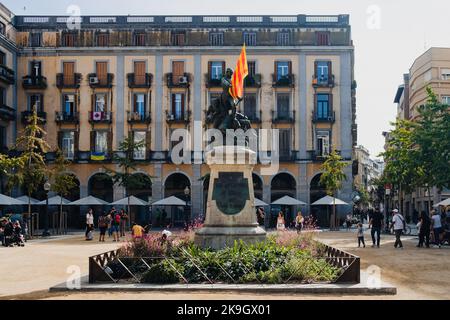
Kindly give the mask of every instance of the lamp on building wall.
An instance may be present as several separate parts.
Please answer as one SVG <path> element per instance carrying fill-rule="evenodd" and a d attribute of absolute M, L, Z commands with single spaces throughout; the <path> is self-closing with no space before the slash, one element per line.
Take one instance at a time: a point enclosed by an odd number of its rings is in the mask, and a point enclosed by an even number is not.
<path fill-rule="evenodd" d="M 51 185 L 49 181 L 48 181 L 44 183 L 44 188 L 46 195 L 46 203 L 44 224 L 44 228 L 43 237 L 48 237 L 50 236 L 49 227 L 49 212 L 48 208 L 49 204 L 48 200 L 49 200 L 48 194 L 51 189 Z"/>

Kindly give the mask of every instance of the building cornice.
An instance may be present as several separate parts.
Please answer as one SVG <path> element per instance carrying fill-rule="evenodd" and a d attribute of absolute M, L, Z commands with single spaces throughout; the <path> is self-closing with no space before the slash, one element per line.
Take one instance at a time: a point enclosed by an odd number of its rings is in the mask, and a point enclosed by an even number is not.
<path fill-rule="evenodd" d="M 25 48 L 20 50 L 19 56 L 34 56 L 71 55 L 133 55 L 156 54 L 167 54 L 188 55 L 193 54 L 214 55 L 230 55 L 230 53 L 239 55 L 240 47 L 213 47 L 198 46 L 194 47 L 104 47 L 89 47 L 67 48 L 60 47 L 56 48 Z M 330 54 L 334 55 L 342 53 L 353 52 L 354 46 L 326 46 L 322 47 L 312 46 L 282 47 L 262 46 L 256 47 L 248 48 L 247 53 L 249 55 L 255 54 L 262 55 L 297 55 L 302 53 L 308 55 L 325 55 Z"/>

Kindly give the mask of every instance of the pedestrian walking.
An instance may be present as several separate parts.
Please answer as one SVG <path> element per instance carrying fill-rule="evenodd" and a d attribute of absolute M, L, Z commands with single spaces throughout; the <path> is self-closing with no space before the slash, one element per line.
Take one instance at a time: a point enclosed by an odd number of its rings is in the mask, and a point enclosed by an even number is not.
<path fill-rule="evenodd" d="M 419 242 L 417 246 L 417 247 L 422 248 L 424 244 L 428 248 L 429 248 L 430 240 L 430 236 L 431 222 L 430 218 L 425 211 L 422 211 L 419 217 L 418 229 L 419 231 Z"/>
<path fill-rule="evenodd" d="M 305 225 L 305 218 L 303 216 L 301 211 L 300 210 L 297 214 L 297 217 L 295 217 L 295 228 L 297 231 L 297 233 L 301 233 L 303 229 L 304 223 Z"/>
<path fill-rule="evenodd" d="M 106 217 L 106 218 L 108 225 L 107 229 L 108 231 L 109 238 L 113 237 L 112 236 L 112 219 L 113 221 L 112 211 L 109 211 Z"/>
<path fill-rule="evenodd" d="M 93 240 L 92 239 L 92 233 L 94 229 L 94 219 L 93 210 L 94 209 L 90 208 L 87 213 L 86 216 L 86 228 L 85 237 L 87 241 Z"/>
<path fill-rule="evenodd" d="M 280 231 L 284 231 L 286 230 L 286 226 L 284 216 L 282 211 L 280 211 L 278 216 L 277 223 L 277 230 Z"/>
<path fill-rule="evenodd" d="M 105 213 L 99 217 L 98 222 L 98 226 L 100 231 L 99 242 L 105 242 L 105 238 L 106 232 L 108 228 L 108 215 Z"/>
<path fill-rule="evenodd" d="M 383 227 L 384 223 L 384 215 L 379 211 L 381 210 L 377 209 L 372 213 L 369 223 L 369 228 L 371 228 L 371 235 L 373 244 L 372 247 L 373 249 L 376 245 L 378 249 L 379 248 L 380 248 L 381 235 L 381 231 Z"/>
<path fill-rule="evenodd" d="M 441 248 L 441 242 L 440 237 L 442 230 L 442 222 L 440 213 L 435 210 L 432 211 L 431 223 L 431 227 L 433 231 L 434 240 L 434 244 Z"/>
<path fill-rule="evenodd" d="M 364 239 L 364 231 L 363 224 L 361 223 L 359 223 L 357 229 L 358 247 L 359 248 L 361 247 L 361 243 L 365 249 L 365 247 L 366 247 Z"/>
<path fill-rule="evenodd" d="M 120 237 L 125 237 L 125 233 L 126 225 L 128 221 L 129 217 L 125 210 L 123 208 L 120 212 L 121 219 L 120 226 Z"/>
<path fill-rule="evenodd" d="M 403 232 L 406 228 L 406 223 L 404 218 L 397 209 L 393 209 L 393 215 L 391 227 L 392 229 L 393 227 L 396 239 L 394 246 L 396 248 L 398 248 L 403 249 L 403 245 L 401 240 L 401 236 Z"/>
<path fill-rule="evenodd" d="M 119 212 L 115 211 L 114 212 L 112 223 L 112 227 L 111 225 L 113 236 L 113 242 L 119 242 L 120 240 L 120 232 L 121 216 Z"/>
<path fill-rule="evenodd" d="M 301 233 L 302 230 L 304 225 L 305 220 L 303 216 L 301 211 L 299 211 L 296 218 L 295 223 L 295 227 L 297 231 L 297 233 Z"/>

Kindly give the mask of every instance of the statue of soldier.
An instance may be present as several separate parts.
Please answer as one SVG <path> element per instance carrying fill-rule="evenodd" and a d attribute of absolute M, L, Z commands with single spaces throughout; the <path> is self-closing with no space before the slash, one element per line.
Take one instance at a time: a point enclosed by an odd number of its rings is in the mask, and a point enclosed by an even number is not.
<path fill-rule="evenodd" d="M 212 123 L 215 129 L 219 129 L 225 135 L 227 129 L 242 129 L 246 131 L 252 128 L 249 120 L 245 115 L 238 113 L 236 108 L 243 99 L 237 101 L 230 95 L 230 88 L 232 88 L 232 77 L 234 73 L 232 69 L 228 69 L 221 81 L 223 91 L 220 98 L 213 101 L 211 106 L 208 109 L 206 122 L 210 124 Z"/>

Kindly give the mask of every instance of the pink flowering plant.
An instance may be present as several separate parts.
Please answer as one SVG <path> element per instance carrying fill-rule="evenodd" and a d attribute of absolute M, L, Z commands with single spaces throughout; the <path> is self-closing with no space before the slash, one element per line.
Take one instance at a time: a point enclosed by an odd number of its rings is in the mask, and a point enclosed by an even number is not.
<path fill-rule="evenodd" d="M 322 256 L 321 246 L 315 240 L 316 231 L 315 222 L 306 223 L 306 228 L 300 233 L 288 231 L 270 234 L 265 242 L 250 244 L 236 241 L 234 245 L 218 251 L 200 248 L 194 244 L 195 231 L 202 227 L 202 219 L 190 224 L 188 230 L 180 232 L 175 232 L 173 236 L 166 239 L 160 234 L 150 234 L 141 239 L 132 240 L 125 244 L 119 251 L 119 257 L 123 263 L 127 264 L 128 269 L 137 270 L 141 282 L 158 284 L 179 283 L 238 283 L 301 283 L 332 282 L 337 279 L 341 270 L 329 264 L 326 258 Z"/>

